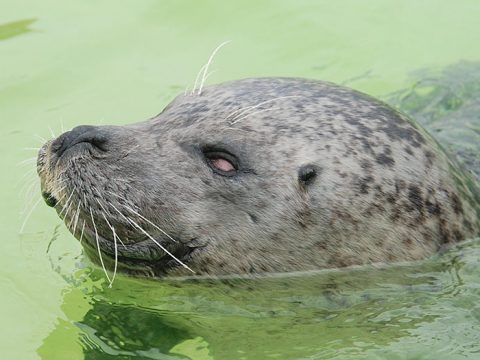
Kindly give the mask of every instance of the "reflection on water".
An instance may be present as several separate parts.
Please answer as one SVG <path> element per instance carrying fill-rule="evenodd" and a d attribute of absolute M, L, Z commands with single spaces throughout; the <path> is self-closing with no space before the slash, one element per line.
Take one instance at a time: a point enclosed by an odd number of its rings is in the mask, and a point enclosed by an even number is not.
<path fill-rule="evenodd" d="M 479 338 L 480 322 L 469 323 L 470 333 L 463 331 L 462 337 L 444 329 L 446 320 L 450 329 L 462 330 L 466 316 L 479 316 L 478 288 L 475 293 L 474 278 L 480 269 L 477 259 L 480 255 L 480 241 L 465 244 L 438 257 L 421 263 L 381 268 L 367 267 L 252 279 L 236 278 L 219 280 L 209 279 L 177 281 L 157 281 L 119 277 L 112 289 L 107 288 L 101 271 L 84 269 L 71 280 L 76 282 L 65 299 L 63 308 L 66 315 L 74 321 L 82 351 L 86 359 L 106 359 L 120 355 L 134 359 L 200 359 L 329 358 L 356 359 L 376 354 L 381 348 L 381 353 L 404 354 L 402 342 L 415 340 L 415 347 L 409 350 L 418 355 L 441 353 L 447 345 L 453 350 L 460 346 L 465 353 L 480 351 Z M 58 339 L 71 330 L 61 323 L 45 341 L 39 353 L 45 355 L 51 345 L 59 354 Z M 83 315 L 76 308 L 80 296 L 89 308 Z"/>

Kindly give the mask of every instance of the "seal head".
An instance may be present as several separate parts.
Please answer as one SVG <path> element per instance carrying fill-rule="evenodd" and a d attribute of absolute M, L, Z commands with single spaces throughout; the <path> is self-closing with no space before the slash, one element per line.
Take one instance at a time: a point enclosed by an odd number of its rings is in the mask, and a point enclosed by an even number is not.
<path fill-rule="evenodd" d="M 227 274 L 298 271 L 372 263 L 383 263 L 421 259 L 434 253 L 443 246 L 473 237 L 479 233 L 479 201 L 476 184 L 442 150 L 424 130 L 400 113 L 367 95 L 329 83 L 303 79 L 279 78 L 258 78 L 235 81 L 205 88 L 201 95 L 180 95 L 158 115 L 144 122 L 123 126 L 79 126 L 46 144 L 39 152 L 38 170 L 46 203 L 54 207 L 93 260 L 137 274 L 157 276 L 168 274 Z"/>

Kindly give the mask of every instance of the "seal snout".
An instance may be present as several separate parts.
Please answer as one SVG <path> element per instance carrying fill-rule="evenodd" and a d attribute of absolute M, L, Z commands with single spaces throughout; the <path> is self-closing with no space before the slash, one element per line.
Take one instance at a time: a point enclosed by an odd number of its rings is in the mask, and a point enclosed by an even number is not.
<path fill-rule="evenodd" d="M 102 151 L 106 151 L 106 144 L 108 140 L 108 136 L 105 131 L 102 131 L 100 127 L 86 125 L 78 126 L 71 130 L 63 134 L 51 143 L 51 151 L 59 158 L 69 149 L 78 144 L 89 144 Z"/>

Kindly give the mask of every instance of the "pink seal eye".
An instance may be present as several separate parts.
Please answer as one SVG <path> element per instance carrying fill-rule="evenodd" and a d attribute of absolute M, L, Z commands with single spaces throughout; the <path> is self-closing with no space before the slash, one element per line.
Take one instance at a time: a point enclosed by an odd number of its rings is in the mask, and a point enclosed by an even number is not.
<path fill-rule="evenodd" d="M 239 168 L 237 159 L 235 156 L 228 152 L 220 150 L 213 150 L 209 151 L 204 151 L 204 155 L 206 159 L 208 165 L 216 174 L 224 176 L 233 176 L 237 174 Z"/>
<path fill-rule="evenodd" d="M 217 158 L 211 158 L 210 161 L 212 166 L 218 170 L 225 172 L 229 172 L 234 171 L 236 170 L 233 164 L 229 161 L 223 158 L 219 157 Z"/>

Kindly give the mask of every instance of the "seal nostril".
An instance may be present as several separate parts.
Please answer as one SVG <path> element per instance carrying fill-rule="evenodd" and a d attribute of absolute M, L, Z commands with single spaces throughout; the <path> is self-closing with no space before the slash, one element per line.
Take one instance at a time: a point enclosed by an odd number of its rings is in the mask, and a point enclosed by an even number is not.
<path fill-rule="evenodd" d="M 58 157 L 61 157 L 65 151 L 77 144 L 82 143 L 88 143 L 97 148 L 105 152 L 107 149 L 106 145 L 108 138 L 104 131 L 100 130 L 100 127 L 90 126 L 83 125 L 85 126 L 79 126 L 63 134 L 59 137 L 52 143 L 51 148 L 52 152 L 55 152 Z"/>
<path fill-rule="evenodd" d="M 96 147 L 103 151 L 107 151 L 107 147 L 106 146 L 107 142 L 107 138 L 106 136 L 102 134 L 98 134 L 90 139 L 88 139 L 91 144 Z"/>

